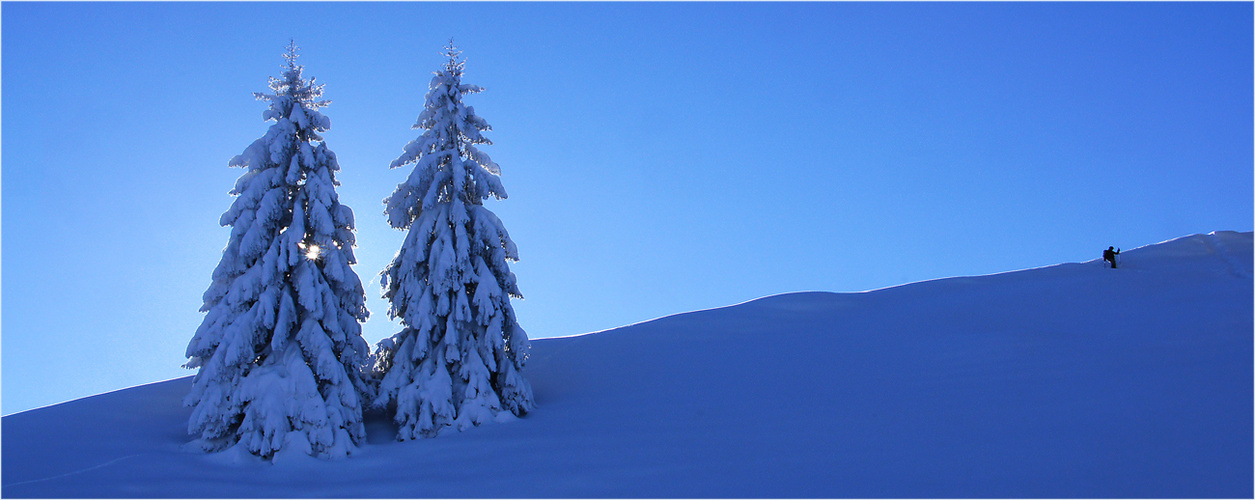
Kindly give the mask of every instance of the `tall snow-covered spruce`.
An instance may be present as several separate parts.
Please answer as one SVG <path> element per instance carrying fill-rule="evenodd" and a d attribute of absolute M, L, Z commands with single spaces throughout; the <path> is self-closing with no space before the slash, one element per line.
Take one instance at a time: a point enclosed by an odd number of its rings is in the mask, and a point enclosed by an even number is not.
<path fill-rule="evenodd" d="M 403 330 L 378 344 L 375 368 L 381 378 L 376 405 L 394 408 L 399 440 L 434 436 L 451 425 L 461 430 L 511 413 L 519 417 L 534 407 L 530 385 L 521 375 L 531 343 L 518 323 L 509 298 L 522 298 L 507 261 L 518 261 L 517 250 L 499 218 L 482 205 L 490 196 L 503 200 L 507 195 L 500 181 L 498 165 L 474 146 L 492 143 L 480 133 L 492 128 L 462 101 L 464 95 L 482 92 L 481 87 L 461 83 L 465 63 L 459 59 L 460 52 L 450 43 L 446 48 L 447 61 L 430 82 L 425 106 L 413 128 L 425 131 L 406 146 L 402 155 L 392 162 L 391 169 L 414 163 L 413 171 L 384 202 L 390 226 L 409 231 L 400 250 L 381 275 L 385 298 L 390 301 L 389 315 L 402 320 Z"/>
<path fill-rule="evenodd" d="M 228 165 L 246 169 L 231 192 L 236 198 L 219 223 L 232 229 L 220 263 L 214 271 L 201 311 L 207 314 L 187 347 L 188 368 L 200 368 L 184 405 L 194 406 L 188 429 L 207 452 L 239 446 L 268 459 L 280 450 L 330 458 L 346 456 L 365 438 L 362 404 L 369 399 L 368 346 L 361 335 L 361 323 L 368 317 L 363 286 L 353 269 L 354 219 L 352 211 L 337 200 L 335 172 L 339 169 L 336 158 L 319 134 L 329 129 L 331 121 L 317 110 L 330 103 L 320 99 L 323 86 L 303 78 L 294 43 L 288 46 L 282 78 L 270 78 L 271 94 L 255 93 L 256 98 L 270 103 L 262 118 L 275 124 Z"/>

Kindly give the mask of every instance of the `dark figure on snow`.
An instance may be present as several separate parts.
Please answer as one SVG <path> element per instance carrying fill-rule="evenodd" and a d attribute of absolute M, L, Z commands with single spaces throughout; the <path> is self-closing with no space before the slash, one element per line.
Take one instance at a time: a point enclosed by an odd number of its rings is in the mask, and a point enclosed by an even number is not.
<path fill-rule="evenodd" d="M 1109 247 L 1109 248 L 1103 251 L 1103 260 L 1111 263 L 1111 267 L 1113 269 L 1117 268 L 1116 256 L 1120 254 L 1120 250 L 1113 247 Z"/>

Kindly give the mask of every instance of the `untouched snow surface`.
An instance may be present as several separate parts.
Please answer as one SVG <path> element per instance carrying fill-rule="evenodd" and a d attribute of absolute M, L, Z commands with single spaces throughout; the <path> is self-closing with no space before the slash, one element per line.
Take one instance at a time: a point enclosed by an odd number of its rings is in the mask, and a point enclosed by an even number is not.
<path fill-rule="evenodd" d="M 985 276 L 937 280 L 860 293 L 799 293 L 769 297 L 725 308 L 688 313 L 584 336 L 536 341 L 527 373 L 540 406 L 527 417 L 426 440 L 396 443 L 388 420 L 368 418 L 369 443 L 347 460 L 328 461 L 281 454 L 273 465 L 227 452 L 209 455 L 182 450 L 189 411 L 180 405 L 191 379 L 175 379 L 3 417 L 3 497 L 153 497 L 1253 497 L 1252 233 L 1221 232 L 1187 237 L 1124 252 L 1119 270 L 1106 269 L 1098 260 Z"/>

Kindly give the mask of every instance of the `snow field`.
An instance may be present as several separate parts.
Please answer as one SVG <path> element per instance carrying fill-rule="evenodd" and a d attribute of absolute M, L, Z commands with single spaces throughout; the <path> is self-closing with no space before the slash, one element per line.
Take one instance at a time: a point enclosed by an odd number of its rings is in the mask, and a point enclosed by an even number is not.
<path fill-rule="evenodd" d="M 692 312 L 579 337 L 534 340 L 528 370 L 538 407 L 524 418 L 420 441 L 394 442 L 395 424 L 376 415 L 366 418 L 368 441 L 346 460 L 279 459 L 272 465 L 244 456 L 183 452 L 189 411 L 179 404 L 190 383 L 185 377 L 3 417 L 3 495 L 9 497 L 1192 497 L 1252 497 L 1252 233 L 1216 232 L 1125 250 L 1118 270 L 1105 269 L 1099 259 L 994 275 L 937 280 L 860 293 L 809 292 L 768 297 L 720 309 Z"/>

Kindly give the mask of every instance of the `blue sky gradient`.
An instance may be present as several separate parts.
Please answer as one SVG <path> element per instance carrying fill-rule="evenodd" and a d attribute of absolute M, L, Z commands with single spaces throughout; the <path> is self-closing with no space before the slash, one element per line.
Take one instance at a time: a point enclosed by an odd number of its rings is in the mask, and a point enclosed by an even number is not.
<path fill-rule="evenodd" d="M 225 165 L 268 128 L 252 95 L 278 74 L 289 37 L 300 45 L 305 74 L 326 85 L 327 145 L 340 157 L 340 200 L 356 212 L 359 265 L 373 315 L 363 329 L 370 344 L 395 332 L 376 279 L 405 236 L 387 226 L 380 202 L 408 172 L 386 168 L 409 140 L 443 44 L 452 36 L 468 61 L 465 81 L 488 89 L 467 101 L 494 127 L 486 150 L 501 167 L 509 200 L 488 202 L 510 231 L 523 259 L 513 266 L 526 300 L 515 302 L 520 322 L 533 338 L 571 335 L 798 290 L 857 291 L 940 277 L 991 273 L 1094 258 L 1108 245 L 1129 248 L 1198 232 L 1253 229 L 1252 3 L 9 3 L 2 4 L 2 94 L 2 407 L 4 414 L 118 388 L 185 375 L 183 351 L 201 319 L 201 299 L 229 233 L 216 224 L 240 170 Z"/>

